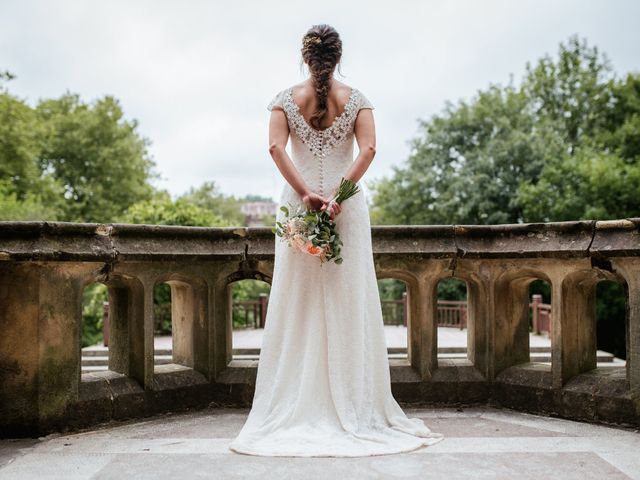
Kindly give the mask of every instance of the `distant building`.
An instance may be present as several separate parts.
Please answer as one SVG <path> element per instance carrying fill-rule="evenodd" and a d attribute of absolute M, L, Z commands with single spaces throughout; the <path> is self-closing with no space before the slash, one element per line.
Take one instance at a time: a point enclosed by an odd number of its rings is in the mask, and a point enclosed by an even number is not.
<path fill-rule="evenodd" d="M 262 220 L 264 215 L 276 215 L 277 209 L 277 203 L 272 201 L 251 201 L 249 202 L 245 202 L 241 204 L 241 210 L 245 217 L 245 224 L 250 227 L 255 226 L 265 226 Z"/>

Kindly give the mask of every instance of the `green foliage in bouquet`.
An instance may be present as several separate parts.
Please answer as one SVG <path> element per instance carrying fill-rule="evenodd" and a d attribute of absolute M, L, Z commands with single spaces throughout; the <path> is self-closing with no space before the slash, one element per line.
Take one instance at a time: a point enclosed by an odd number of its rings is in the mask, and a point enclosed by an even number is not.
<path fill-rule="evenodd" d="M 287 219 L 285 223 L 276 220 L 276 226 L 271 230 L 277 235 L 288 241 L 290 246 L 296 245 L 301 251 L 320 257 L 321 263 L 332 260 L 337 264 L 342 263 L 341 248 L 343 244 L 336 229 L 336 222 L 331 219 L 327 209 L 320 211 L 311 210 L 297 211 L 292 214 L 287 206 L 281 206 L 280 210 L 284 212 Z M 356 183 L 343 177 L 336 194 L 331 200 L 339 204 L 357 193 L 359 189 Z M 288 225 L 292 226 L 292 230 L 296 232 L 292 235 Z"/>

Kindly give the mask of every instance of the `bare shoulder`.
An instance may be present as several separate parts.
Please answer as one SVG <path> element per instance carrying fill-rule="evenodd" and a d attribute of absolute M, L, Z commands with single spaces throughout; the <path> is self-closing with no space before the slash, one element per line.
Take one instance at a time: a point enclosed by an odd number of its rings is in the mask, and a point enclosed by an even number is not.
<path fill-rule="evenodd" d="M 338 87 L 336 92 L 338 100 L 342 103 L 346 103 L 349 99 L 353 90 L 356 89 L 344 83 L 336 81 L 335 86 Z"/>
<path fill-rule="evenodd" d="M 290 87 L 291 93 L 300 103 L 313 102 L 316 97 L 316 93 L 311 83 L 307 81 L 305 81 L 295 84 Z M 329 98 L 334 100 L 337 104 L 344 104 L 348 101 L 352 91 L 352 87 L 344 83 L 334 79 L 331 89 L 329 93 Z"/>

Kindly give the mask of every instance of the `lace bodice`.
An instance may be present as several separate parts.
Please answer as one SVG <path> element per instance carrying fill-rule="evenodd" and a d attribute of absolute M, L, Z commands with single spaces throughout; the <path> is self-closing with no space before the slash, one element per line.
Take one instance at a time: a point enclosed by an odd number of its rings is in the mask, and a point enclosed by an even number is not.
<path fill-rule="evenodd" d="M 268 110 L 278 107 L 282 109 L 286 115 L 291 133 L 292 145 L 292 160 L 305 180 L 321 195 L 325 194 L 325 186 L 332 188 L 339 184 L 339 180 L 353 160 L 353 149 L 354 127 L 358 112 L 364 108 L 374 109 L 374 107 L 362 92 L 355 88 L 351 88 L 351 93 L 342 113 L 336 117 L 329 127 L 322 130 L 318 130 L 312 127 L 303 116 L 298 105 L 294 101 L 292 93 L 293 87 L 289 87 L 277 93 L 268 105 Z"/>

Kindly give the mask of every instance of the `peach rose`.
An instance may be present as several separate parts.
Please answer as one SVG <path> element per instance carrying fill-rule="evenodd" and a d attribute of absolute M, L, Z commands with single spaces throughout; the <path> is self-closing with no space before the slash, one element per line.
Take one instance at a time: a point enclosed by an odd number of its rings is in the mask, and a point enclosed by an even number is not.
<path fill-rule="evenodd" d="M 307 253 L 310 253 L 311 255 L 318 256 L 322 255 L 323 251 L 322 247 L 315 246 L 312 244 L 308 244 L 306 248 Z"/>

